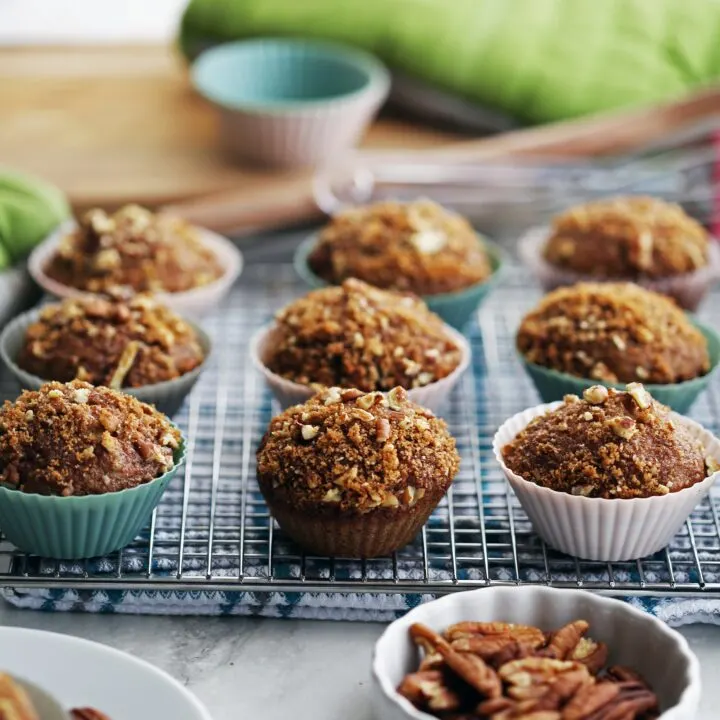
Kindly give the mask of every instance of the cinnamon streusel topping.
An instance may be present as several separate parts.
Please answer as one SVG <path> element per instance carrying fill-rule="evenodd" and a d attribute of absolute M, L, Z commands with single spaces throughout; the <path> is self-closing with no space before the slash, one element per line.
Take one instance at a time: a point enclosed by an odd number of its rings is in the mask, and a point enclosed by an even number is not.
<path fill-rule="evenodd" d="M 6 402 L 0 411 L 0 482 L 26 492 L 61 496 L 101 494 L 118 491 L 148 482 L 172 468 L 174 451 L 181 443 L 180 432 L 166 417 L 151 407 L 125 394 L 79 381 L 66 384 L 50 382 L 37 391 L 24 391 L 15 402 Z"/>
<path fill-rule="evenodd" d="M 459 468 L 459 458 L 454 441 L 444 422 L 429 411 L 409 401 L 405 390 L 398 387 L 385 394 L 378 392 L 366 394 L 359 391 L 328 388 L 304 404 L 292 407 L 272 420 L 257 453 L 258 478 L 264 492 L 299 509 L 321 513 L 335 512 L 364 513 L 377 508 L 393 509 L 412 506 L 427 494 L 437 495 L 437 501 L 446 492 Z"/>
<path fill-rule="evenodd" d="M 29 326 L 17 364 L 24 370 L 44 379 L 66 382 L 75 378 L 99 385 L 107 385 L 113 388 L 138 387 L 178 378 L 203 363 L 204 355 L 193 328 L 168 308 L 148 296 L 138 295 L 125 302 L 93 297 L 69 300 L 43 308 L 38 321 Z"/>
<path fill-rule="evenodd" d="M 583 398 L 569 395 L 561 406 L 534 420 L 501 450 L 507 468 L 525 479 L 557 491 L 590 497 L 611 498 L 646 497 L 676 492 L 701 481 L 718 469 L 715 459 L 707 457 L 701 444 L 680 424 L 671 418 L 669 408 L 655 401 L 640 383 L 631 383 L 625 392 L 598 386 L 587 389 Z"/>
<path fill-rule="evenodd" d="M 376 289 L 361 281 L 350 278 L 341 285 L 314 291 L 294 302 L 278 313 L 271 354 L 265 361 L 270 370 L 290 380 L 307 385 L 355 387 L 364 391 L 387 390 L 399 385 L 407 388 L 420 387 L 447 376 L 461 363 L 461 350 L 448 334 L 440 318 L 429 311 L 423 302 L 415 297 Z"/>
<path fill-rule="evenodd" d="M 312 270 L 328 282 L 338 284 L 352 276 L 380 288 L 414 292 L 418 295 L 430 295 L 458 291 L 485 280 L 491 275 L 491 268 L 485 251 L 475 231 L 467 220 L 428 200 L 422 200 L 412 203 L 384 202 L 345 211 L 334 217 L 322 231 L 308 261 Z"/>
<path fill-rule="evenodd" d="M 574 207 L 554 219 L 552 232 L 544 251 L 545 258 L 554 265 L 581 273 L 602 277 L 635 279 L 639 277 L 660 278 L 691 272 L 707 265 L 709 260 L 709 237 L 703 226 L 687 215 L 680 206 L 649 197 L 631 196 L 598 201 Z"/>
<path fill-rule="evenodd" d="M 129 288 L 137 292 L 176 292 L 185 291 L 211 283 L 222 275 L 223 271 L 214 253 L 204 246 L 195 229 L 184 220 L 151 212 L 136 205 L 129 205 L 110 215 L 99 209 L 90 210 L 80 219 L 78 229 L 63 238 L 56 253 L 44 269 L 49 277 L 65 285 L 93 293 L 103 294 L 119 287 Z"/>
<path fill-rule="evenodd" d="M 637 381 L 657 384 L 676 383 L 706 374 L 711 367 L 705 338 L 673 301 L 664 296 L 628 283 L 580 283 L 574 286 L 561 288 L 546 295 L 535 309 L 525 316 L 517 334 L 517 348 L 529 362 L 581 377 L 616 383 Z"/>

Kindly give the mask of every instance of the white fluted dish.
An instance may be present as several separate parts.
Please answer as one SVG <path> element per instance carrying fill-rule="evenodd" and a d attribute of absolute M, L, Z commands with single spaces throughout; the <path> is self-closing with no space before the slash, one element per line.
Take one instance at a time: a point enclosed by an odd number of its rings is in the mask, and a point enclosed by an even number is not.
<path fill-rule="evenodd" d="M 651 555 L 667 546 L 682 527 L 695 507 L 704 499 L 719 476 L 720 472 L 713 473 L 702 481 L 682 490 L 664 495 L 629 499 L 611 499 L 577 496 L 543 487 L 523 478 L 508 468 L 503 461 L 502 448 L 510 442 L 534 419 L 560 406 L 562 401 L 528 409 L 509 418 L 498 430 L 492 443 L 495 457 L 537 533 L 548 545 L 567 554 L 590 560 L 613 562 L 633 560 Z M 720 441 L 711 433 L 697 423 L 677 413 L 672 413 L 673 421 L 701 441 L 707 453 L 720 460 Z"/>
<path fill-rule="evenodd" d="M 611 663 L 630 667 L 642 675 L 657 694 L 662 712 L 659 720 L 692 720 L 696 715 L 701 694 L 700 664 L 682 636 L 654 617 L 623 602 L 579 590 L 538 587 L 494 587 L 455 593 L 417 607 L 388 627 L 376 644 L 372 660 L 373 700 L 376 717 L 380 720 L 434 720 L 431 716 L 419 710 L 395 691 L 406 674 L 417 669 L 420 657 L 407 631 L 413 623 L 424 623 L 439 633 L 450 625 L 463 621 L 506 622 L 532 625 L 549 631 L 578 619 L 586 619 L 590 625 L 589 636 L 610 646 Z"/>

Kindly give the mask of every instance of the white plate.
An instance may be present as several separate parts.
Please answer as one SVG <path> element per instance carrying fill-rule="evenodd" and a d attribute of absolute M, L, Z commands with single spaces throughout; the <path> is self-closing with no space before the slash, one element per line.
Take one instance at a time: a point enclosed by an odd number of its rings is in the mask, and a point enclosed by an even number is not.
<path fill-rule="evenodd" d="M 70 636 L 20 628 L 0 627 L 0 669 L 36 684 L 55 697 L 65 708 L 92 707 L 106 714 L 113 720 L 156 720 L 162 718 L 177 720 L 213 720 L 209 714 L 195 697 L 178 682 L 162 671 L 143 661 L 109 647 Z"/>

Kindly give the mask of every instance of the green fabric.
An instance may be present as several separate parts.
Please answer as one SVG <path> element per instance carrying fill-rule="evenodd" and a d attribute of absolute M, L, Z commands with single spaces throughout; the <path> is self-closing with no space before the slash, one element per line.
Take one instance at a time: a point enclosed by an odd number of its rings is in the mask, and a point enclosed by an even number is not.
<path fill-rule="evenodd" d="M 553 121 L 620 107 L 642 104 L 678 96 L 693 87 L 711 82 L 720 75 L 720 44 L 716 40 L 720 26 L 720 0 L 191 0 L 182 20 L 179 39 L 182 50 L 191 58 L 211 44 L 247 37 L 291 35 L 345 42 L 375 53 L 390 66 L 486 106 L 496 107 L 526 122 Z"/>
<path fill-rule="evenodd" d="M 24 257 L 60 223 L 70 215 L 70 209 L 62 192 L 56 187 L 37 178 L 25 175 L 9 169 L 0 167 L 0 269 Z"/>

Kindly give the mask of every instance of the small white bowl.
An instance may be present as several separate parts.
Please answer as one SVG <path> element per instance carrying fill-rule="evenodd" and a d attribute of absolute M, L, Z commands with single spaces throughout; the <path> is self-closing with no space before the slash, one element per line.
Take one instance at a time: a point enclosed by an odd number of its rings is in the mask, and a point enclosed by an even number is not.
<path fill-rule="evenodd" d="M 372 663 L 373 701 L 376 717 L 383 720 L 431 720 L 432 716 L 418 710 L 395 690 L 405 675 L 418 669 L 420 656 L 408 633 L 409 627 L 415 623 L 422 623 L 439 632 L 451 625 L 463 621 L 494 621 L 527 624 L 547 630 L 556 629 L 571 621 L 583 619 L 590 623 L 589 636 L 608 645 L 610 652 L 610 664 L 624 665 L 640 673 L 656 693 L 663 711 L 659 720 L 692 720 L 696 715 L 701 694 L 701 686 L 699 662 L 682 636 L 652 616 L 636 609 L 623 602 L 579 590 L 564 590 L 541 587 L 495 587 L 455 593 L 419 606 L 389 626 L 375 645 Z"/>
<path fill-rule="evenodd" d="M 311 387 L 291 381 L 269 370 L 266 364 L 277 330 L 276 326 L 268 325 L 260 329 L 251 339 L 250 348 L 251 358 L 255 367 L 265 378 L 271 390 L 283 409 L 305 402 L 317 393 Z M 408 394 L 409 399 L 437 414 L 441 414 L 447 403 L 451 392 L 469 365 L 471 357 L 471 350 L 468 342 L 463 335 L 449 326 L 444 325 L 445 332 L 461 350 L 461 360 L 457 368 L 447 376 L 425 386 L 409 389 Z"/>
<path fill-rule="evenodd" d="M 218 234 L 202 228 L 196 228 L 201 242 L 204 246 L 214 253 L 225 272 L 220 278 L 206 285 L 186 291 L 173 293 L 167 292 L 153 293 L 156 298 L 179 314 L 187 317 L 198 318 L 215 309 L 229 291 L 243 269 L 243 259 L 240 250 L 228 239 Z M 50 295 L 63 299 L 73 297 L 85 296 L 91 294 L 63 284 L 56 281 L 46 275 L 45 268 L 55 253 L 62 238 L 78 226 L 71 221 L 61 225 L 45 240 L 33 250 L 28 261 L 28 269 L 35 282 Z"/>
<path fill-rule="evenodd" d="M 538 535 L 550 546 L 568 554 L 585 559 L 609 562 L 632 560 L 648 556 L 666 547 L 681 528 L 693 510 L 709 492 L 720 473 L 714 473 L 695 485 L 676 492 L 644 498 L 611 499 L 577 496 L 543 487 L 525 479 L 511 471 L 503 462 L 502 449 L 518 435 L 533 419 L 559 407 L 563 402 L 555 402 L 528 409 L 509 418 L 498 430 L 493 440 L 493 451 L 498 462 Z M 684 426 L 692 436 L 700 440 L 708 453 L 720 460 L 720 441 L 696 422 L 676 413 L 671 414 L 673 421 Z"/>

